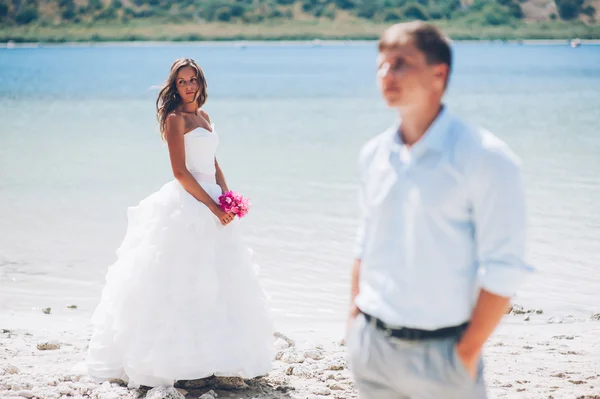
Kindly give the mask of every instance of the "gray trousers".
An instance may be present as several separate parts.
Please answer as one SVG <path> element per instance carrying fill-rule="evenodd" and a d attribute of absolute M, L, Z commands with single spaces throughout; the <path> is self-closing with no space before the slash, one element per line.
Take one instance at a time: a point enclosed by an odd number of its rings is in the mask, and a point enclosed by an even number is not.
<path fill-rule="evenodd" d="M 478 375 L 476 379 L 470 375 L 458 357 L 455 348 L 458 337 L 432 340 L 410 341 L 387 337 L 371 323 L 367 322 L 361 313 L 353 322 L 348 332 L 347 341 L 349 366 L 354 376 L 355 383 L 361 399 L 485 399 L 486 395 L 483 377 L 483 361 L 479 365 Z"/>

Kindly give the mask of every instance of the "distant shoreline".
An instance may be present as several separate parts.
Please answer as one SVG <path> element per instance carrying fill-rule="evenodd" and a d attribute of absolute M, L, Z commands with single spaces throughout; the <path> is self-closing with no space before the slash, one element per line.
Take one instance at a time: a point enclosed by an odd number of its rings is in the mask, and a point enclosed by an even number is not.
<path fill-rule="evenodd" d="M 321 40 L 317 39 L 311 40 L 243 40 L 217 40 L 195 41 L 100 41 L 44 42 L 0 42 L 0 49 L 15 48 L 42 48 L 65 47 L 142 47 L 165 46 L 234 46 L 238 47 L 267 46 L 328 46 L 351 45 L 372 44 L 376 43 L 376 39 L 366 40 Z M 487 43 L 498 44 L 529 45 L 568 46 L 572 39 L 554 39 L 504 40 L 482 39 L 480 40 L 453 40 L 454 43 L 469 44 Z M 589 40 L 579 40 L 580 45 L 600 45 L 600 39 L 591 39 Z"/>
<path fill-rule="evenodd" d="M 203 43 L 242 42 L 250 44 L 255 43 L 318 43 L 322 44 L 346 42 L 352 43 L 376 40 L 389 23 L 378 23 L 366 21 L 337 21 L 329 22 L 317 20 L 307 21 L 294 20 L 287 23 L 241 24 L 237 23 L 173 23 L 154 21 L 136 21 L 125 24 L 110 23 L 102 24 L 70 24 L 51 26 L 39 25 L 3 26 L 0 30 L 0 44 L 6 48 L 8 41 L 24 46 L 40 43 L 44 45 L 66 43 L 70 45 L 74 43 L 108 43 L 112 45 L 116 43 Z M 588 25 L 577 22 L 542 22 L 520 23 L 512 25 L 475 25 L 457 21 L 431 21 L 440 27 L 451 39 L 458 42 L 471 41 L 495 41 L 521 43 L 540 43 L 544 44 L 565 43 L 575 38 L 585 44 L 600 43 L 600 25 Z"/>

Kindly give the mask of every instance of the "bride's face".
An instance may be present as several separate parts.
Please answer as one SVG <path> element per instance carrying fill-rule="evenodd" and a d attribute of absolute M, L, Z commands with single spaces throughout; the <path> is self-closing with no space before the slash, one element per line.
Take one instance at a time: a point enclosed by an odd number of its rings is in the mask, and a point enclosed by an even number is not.
<path fill-rule="evenodd" d="M 195 69 L 191 67 L 187 66 L 180 69 L 177 75 L 175 82 L 177 90 L 179 95 L 182 99 L 184 103 L 190 103 L 196 100 L 199 88 L 198 77 Z"/>

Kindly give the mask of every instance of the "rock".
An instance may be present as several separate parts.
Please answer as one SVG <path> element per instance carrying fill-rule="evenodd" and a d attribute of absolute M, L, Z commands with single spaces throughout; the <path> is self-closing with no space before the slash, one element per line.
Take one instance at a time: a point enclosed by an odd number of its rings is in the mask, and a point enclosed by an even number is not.
<path fill-rule="evenodd" d="M 509 314 L 517 315 L 528 314 L 543 314 L 543 310 L 541 309 L 525 309 L 523 306 L 516 304 L 509 306 L 506 313 Z"/>
<path fill-rule="evenodd" d="M 176 390 L 184 396 L 186 396 L 188 393 L 189 392 L 184 389 L 180 388 L 176 388 Z"/>
<path fill-rule="evenodd" d="M 50 307 L 42 309 L 42 312 L 45 314 L 51 314 L 51 308 Z"/>
<path fill-rule="evenodd" d="M 289 338 L 282 334 L 278 332 L 276 332 L 273 334 L 275 338 L 281 339 L 287 342 L 290 347 L 291 347 L 295 346 L 295 342 Z"/>
<path fill-rule="evenodd" d="M 280 360 L 285 363 L 290 364 L 300 363 L 304 362 L 305 358 L 304 354 L 299 352 L 292 348 L 289 350 L 284 352 L 281 357 Z"/>
<path fill-rule="evenodd" d="M 216 399 L 218 396 L 219 395 L 212 390 L 210 390 L 210 391 L 206 393 L 199 397 L 199 399 Z"/>
<path fill-rule="evenodd" d="M 335 379 L 334 374 L 333 372 L 325 372 L 319 377 L 319 381 L 324 382 L 326 382 L 330 380 L 334 380 Z"/>
<path fill-rule="evenodd" d="M 564 335 L 557 335 L 559 336 L 554 336 L 551 338 L 555 339 L 559 339 L 574 340 L 575 337 L 574 336 Z"/>
<path fill-rule="evenodd" d="M 76 305 L 70 305 L 66 307 L 69 309 L 76 309 L 79 307 Z"/>
<path fill-rule="evenodd" d="M 314 374 L 312 370 L 311 370 L 307 367 L 303 365 L 297 365 L 293 367 L 292 371 L 292 375 L 299 377 L 306 378 L 312 378 Z"/>
<path fill-rule="evenodd" d="M 530 321 L 530 316 L 528 316 L 523 320 L 526 321 Z"/>
<path fill-rule="evenodd" d="M 600 321 L 600 313 L 597 313 L 590 316 L 590 320 L 593 321 Z"/>
<path fill-rule="evenodd" d="M 216 377 L 216 385 L 220 388 L 226 390 L 239 390 L 248 389 L 249 385 L 240 377 Z"/>
<path fill-rule="evenodd" d="M 279 338 L 275 341 L 274 345 L 277 350 L 284 350 L 289 348 L 290 346 L 290 344 L 286 341 L 280 338 Z"/>
<path fill-rule="evenodd" d="M 2 364 L 4 365 L 0 365 L 0 375 L 9 375 L 18 374 L 21 372 L 20 371 L 16 366 L 9 364 Z"/>
<path fill-rule="evenodd" d="M 336 382 L 328 384 L 328 388 L 331 390 L 340 390 L 342 391 L 347 389 L 346 387 Z"/>
<path fill-rule="evenodd" d="M 345 360 L 343 359 L 335 359 L 327 366 L 327 370 L 342 370 L 346 368 L 347 366 L 347 364 Z"/>
<path fill-rule="evenodd" d="M 60 344 L 55 342 L 42 342 L 37 344 L 37 349 L 40 350 L 56 350 L 60 349 Z"/>
<path fill-rule="evenodd" d="M 506 313 L 509 314 L 523 314 L 525 313 L 523 307 L 519 305 L 515 304 L 511 304 L 508 308 Z"/>
<path fill-rule="evenodd" d="M 286 377 L 282 375 L 270 375 L 269 379 L 269 383 L 274 385 L 277 386 L 287 386 L 289 383 L 289 379 Z M 293 367 L 289 367 L 290 371 L 290 376 L 293 369 Z M 285 373 L 287 374 L 287 369 Z"/>
<path fill-rule="evenodd" d="M 315 387 L 313 390 L 313 394 L 318 395 L 327 396 L 331 395 L 331 391 L 328 388 L 324 387 Z"/>
<path fill-rule="evenodd" d="M 185 399 L 185 397 L 173 387 L 158 387 L 154 388 L 147 392 L 146 399 Z M 204 399 L 209 399 L 208 397 Z"/>
<path fill-rule="evenodd" d="M 71 382 L 62 382 L 57 386 L 57 390 L 61 395 L 70 396 L 75 396 L 75 394 L 73 391 L 73 383 Z M 108 389 L 112 389 L 113 385 L 109 382 L 108 385 Z"/>
<path fill-rule="evenodd" d="M 126 387 L 128 385 L 127 382 L 126 382 L 121 379 L 109 379 L 108 382 L 112 385 L 117 385 L 122 387 Z M 76 381 L 75 379 L 74 381 Z"/>
<path fill-rule="evenodd" d="M 313 349 L 305 351 L 304 356 L 307 358 L 315 360 L 322 360 L 324 357 L 320 351 L 316 349 Z"/>

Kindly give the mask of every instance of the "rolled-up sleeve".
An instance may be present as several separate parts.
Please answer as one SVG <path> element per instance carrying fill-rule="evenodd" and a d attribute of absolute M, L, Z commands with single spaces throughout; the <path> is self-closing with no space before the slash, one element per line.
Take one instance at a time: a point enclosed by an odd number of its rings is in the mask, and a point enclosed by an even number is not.
<path fill-rule="evenodd" d="M 526 234 L 526 209 L 523 179 L 519 160 L 506 147 L 500 146 L 484 152 L 476 165 L 471 182 L 472 202 L 478 263 L 483 272 L 481 283 L 483 289 L 499 296 L 510 297 L 514 296 L 533 269 L 524 262 Z"/>

